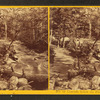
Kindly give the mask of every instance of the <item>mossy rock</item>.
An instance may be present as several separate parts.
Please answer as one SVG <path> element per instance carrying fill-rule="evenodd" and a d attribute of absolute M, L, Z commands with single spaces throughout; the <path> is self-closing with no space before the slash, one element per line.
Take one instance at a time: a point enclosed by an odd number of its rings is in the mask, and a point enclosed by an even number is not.
<path fill-rule="evenodd" d="M 0 81 L 0 90 L 4 90 L 8 89 L 8 82 L 4 81 Z"/>
<path fill-rule="evenodd" d="M 19 78 L 18 81 L 18 86 L 23 86 L 28 84 L 28 80 L 25 78 Z"/>

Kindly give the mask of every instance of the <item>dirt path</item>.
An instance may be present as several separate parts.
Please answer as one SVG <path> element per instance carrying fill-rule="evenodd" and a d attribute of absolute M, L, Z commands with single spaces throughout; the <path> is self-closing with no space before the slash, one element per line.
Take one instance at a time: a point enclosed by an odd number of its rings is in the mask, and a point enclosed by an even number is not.
<path fill-rule="evenodd" d="M 54 47 L 55 56 L 54 60 L 54 64 L 52 65 L 53 67 L 51 69 L 52 72 L 57 72 L 58 73 L 65 74 L 67 71 L 72 65 L 74 61 L 73 56 L 72 58 L 69 54 L 70 52 L 64 48 L 60 48 L 56 47 L 55 49 Z"/>
<path fill-rule="evenodd" d="M 73 57 L 72 58 L 69 54 L 70 52 L 64 48 L 59 48 L 55 46 L 51 47 L 53 48 L 55 55 L 54 59 L 54 63 L 52 65 L 51 63 L 50 72 L 50 77 L 51 75 L 50 79 L 51 77 L 50 82 L 50 87 L 51 91 L 52 89 L 56 89 L 55 88 L 59 90 L 58 88 L 62 89 L 66 89 L 65 88 L 59 87 L 56 88 L 56 83 L 59 83 L 59 80 L 61 84 L 64 83 L 66 83 L 67 78 L 67 74 L 68 70 L 69 69 L 73 67 L 74 60 Z"/>
<path fill-rule="evenodd" d="M 55 53 L 54 62 L 55 63 L 51 64 L 51 71 L 49 72 L 51 72 L 50 76 L 51 74 L 50 81 L 50 89 L 53 90 L 68 90 L 66 89 L 70 90 L 69 89 L 73 90 L 84 89 L 82 90 L 91 89 L 91 84 L 94 84 L 90 82 L 93 80 L 89 81 L 91 80 L 89 79 L 88 78 L 89 75 L 87 75 L 86 77 L 76 74 L 77 75 L 73 75 L 76 76 L 71 79 L 69 79 L 70 72 L 69 74 L 68 71 L 69 69 L 73 69 L 73 65 L 75 58 L 74 59 L 71 55 L 70 57 L 70 52 L 64 48 L 57 48 L 57 47 L 53 45 L 51 48 L 53 48 L 53 49 Z M 77 74 L 77 71 L 78 70 L 69 70 L 73 73 L 75 71 L 76 71 Z M 100 41 L 98 41 L 97 44 L 100 48 Z M 79 82 L 79 85 L 76 83 Z M 92 67 L 90 64 L 90 68 Z M 95 61 L 94 58 L 93 61 Z M 93 78 L 95 78 L 94 76 Z M 80 83 L 79 81 L 80 79 Z"/>
<path fill-rule="evenodd" d="M 51 64 L 52 69 L 51 67 L 51 72 L 55 73 L 55 72 L 63 74 L 67 73 L 67 70 L 72 67 L 73 61 L 74 63 L 74 59 L 72 56 L 71 57 L 69 53 L 71 53 L 65 48 L 60 48 L 56 46 L 52 45 L 51 46 L 54 50 L 55 53 L 54 62 L 55 63 Z M 97 43 L 99 46 L 99 50 L 100 48 L 100 41 L 98 41 Z"/>

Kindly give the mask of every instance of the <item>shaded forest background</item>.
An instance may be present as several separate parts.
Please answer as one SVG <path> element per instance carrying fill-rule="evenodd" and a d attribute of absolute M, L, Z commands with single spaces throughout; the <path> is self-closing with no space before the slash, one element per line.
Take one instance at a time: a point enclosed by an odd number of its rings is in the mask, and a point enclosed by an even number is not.
<path fill-rule="evenodd" d="M 51 8 L 51 31 L 53 31 L 53 36 L 54 36 L 58 39 L 62 37 L 68 36 L 66 37 L 71 37 L 75 36 L 73 37 L 84 38 L 98 38 L 100 29 L 99 30 L 100 26 L 99 28 L 100 24 L 100 8 L 93 8 L 95 7 L 90 8 L 86 7 L 88 8 Z"/>
<path fill-rule="evenodd" d="M 47 26 L 48 22 L 47 20 L 48 16 L 47 18 L 48 15 L 47 8 L 1 8 L 0 11 L 0 39 L 8 40 L 12 41 L 13 40 L 19 40 L 24 43 L 27 47 L 32 49 L 32 48 L 36 50 L 38 52 L 43 52 L 45 50 L 47 50 L 47 45 L 48 41 L 47 36 L 48 38 L 48 24 Z M 39 50 L 41 48 L 43 49 L 40 51 Z M 43 47 L 40 46 L 45 46 Z"/>

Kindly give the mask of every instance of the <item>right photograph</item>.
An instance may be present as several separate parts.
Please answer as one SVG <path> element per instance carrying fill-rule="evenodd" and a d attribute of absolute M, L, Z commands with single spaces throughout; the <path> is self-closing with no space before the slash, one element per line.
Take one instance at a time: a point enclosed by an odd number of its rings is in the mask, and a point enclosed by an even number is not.
<path fill-rule="evenodd" d="M 54 7 L 50 8 L 50 37 L 49 35 L 50 42 L 49 40 L 50 48 L 50 80 L 49 87 L 50 85 L 50 90 L 100 90 L 100 8 L 98 7 Z"/>

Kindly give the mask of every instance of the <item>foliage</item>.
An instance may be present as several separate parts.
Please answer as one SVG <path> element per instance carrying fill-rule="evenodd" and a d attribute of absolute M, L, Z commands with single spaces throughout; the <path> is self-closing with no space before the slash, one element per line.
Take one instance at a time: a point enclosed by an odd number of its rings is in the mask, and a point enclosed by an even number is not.
<path fill-rule="evenodd" d="M 96 35 L 99 31 L 99 21 L 100 23 L 99 19 L 100 21 L 99 15 L 100 17 L 100 8 L 95 8 L 95 7 L 93 8 L 51 8 L 51 28 L 53 31 L 53 36 L 57 37 L 58 38 L 64 37 L 69 36 L 67 37 L 72 37 L 72 36 L 80 38 L 95 37 L 95 33 Z"/>
<path fill-rule="evenodd" d="M 53 48 L 50 48 L 50 63 L 54 63 L 54 61 L 55 53 Z"/>
<path fill-rule="evenodd" d="M 47 20 L 48 16 L 47 10 L 48 12 L 47 8 L 1 8 L 0 11 L 0 23 L 1 21 L 0 26 L 1 30 L 0 31 L 0 38 L 8 40 L 19 40 L 25 44 L 26 46 L 30 45 L 32 47 L 33 44 L 37 44 L 37 42 L 41 40 L 41 41 L 45 41 L 48 45 L 48 24 Z M 39 42 L 40 44 L 38 45 L 41 45 L 41 43 Z M 16 39 L 15 37 L 16 35 Z"/>
<path fill-rule="evenodd" d="M 69 46 L 67 47 L 70 52 L 71 52 L 70 55 L 78 60 L 77 64 L 78 63 L 76 66 L 80 69 L 82 65 L 82 63 L 86 65 L 86 64 L 90 64 L 91 62 L 91 57 L 93 57 L 97 52 L 97 51 L 100 52 L 100 51 L 98 51 L 98 49 L 96 45 L 97 44 L 93 45 L 95 44 L 85 40 L 81 43 L 80 41 L 82 40 L 78 40 L 78 42 L 74 40 L 70 41 L 71 42 L 67 45 Z"/>

